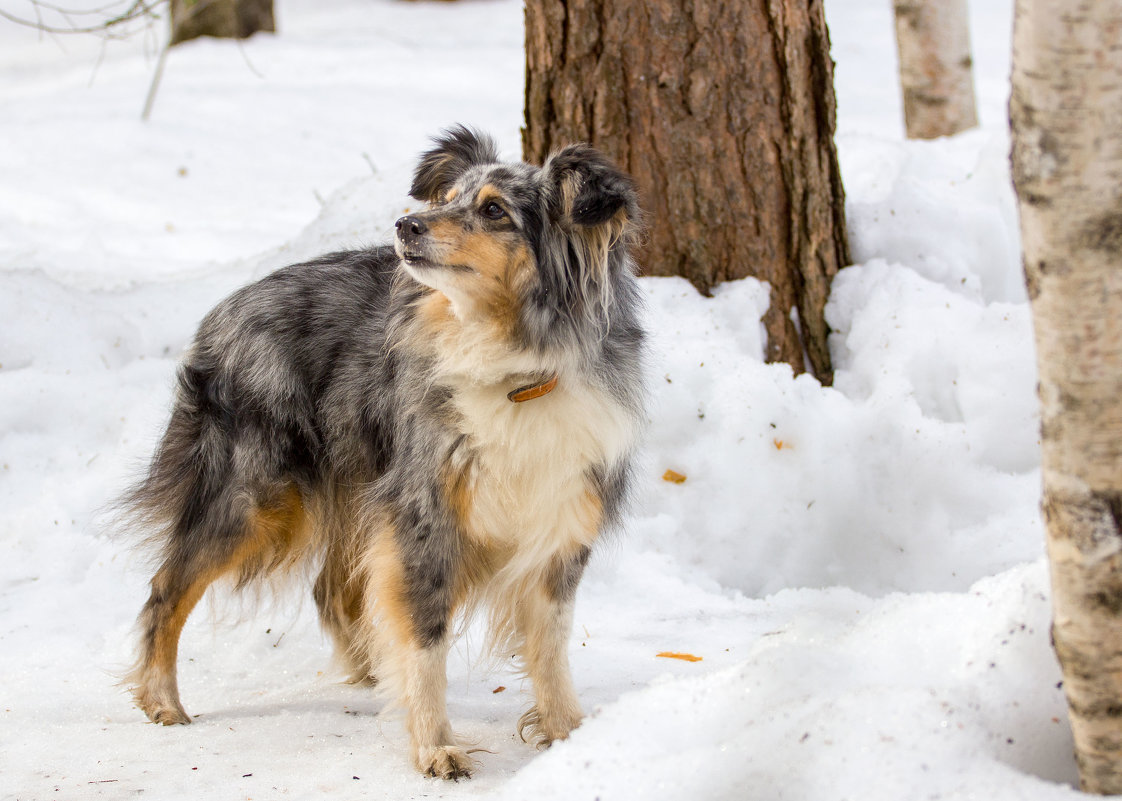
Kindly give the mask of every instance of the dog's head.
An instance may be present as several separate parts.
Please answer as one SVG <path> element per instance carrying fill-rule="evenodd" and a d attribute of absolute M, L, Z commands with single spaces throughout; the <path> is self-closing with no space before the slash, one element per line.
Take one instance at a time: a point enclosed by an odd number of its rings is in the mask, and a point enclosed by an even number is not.
<path fill-rule="evenodd" d="M 540 168 L 523 163 L 500 163 L 493 141 L 466 128 L 456 126 L 437 139 L 434 148 L 421 157 L 410 192 L 430 207 L 397 220 L 395 246 L 405 270 L 417 281 L 447 296 L 458 318 L 506 319 L 512 336 L 540 345 L 548 339 L 545 329 L 562 324 L 586 324 L 598 316 L 605 325 L 618 283 L 630 279 L 633 268 L 629 251 L 639 213 L 634 183 L 589 145 L 573 145 L 556 152 Z"/>

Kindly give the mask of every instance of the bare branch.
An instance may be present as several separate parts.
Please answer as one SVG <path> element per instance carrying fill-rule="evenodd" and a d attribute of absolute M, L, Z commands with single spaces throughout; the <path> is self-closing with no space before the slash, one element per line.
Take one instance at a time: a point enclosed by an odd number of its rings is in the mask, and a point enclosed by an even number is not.
<path fill-rule="evenodd" d="M 103 34 L 109 36 L 120 36 L 116 29 L 123 25 L 139 20 L 145 20 L 150 23 L 161 18 L 157 10 L 169 0 L 133 0 L 121 11 L 121 2 L 111 3 L 91 9 L 71 9 L 41 0 L 27 0 L 34 14 L 34 19 L 28 19 L 0 9 L 0 18 L 47 33 L 58 34 Z M 60 18 L 64 24 L 52 24 L 46 20 L 48 15 Z M 92 17 L 99 18 L 94 22 L 86 22 Z"/>

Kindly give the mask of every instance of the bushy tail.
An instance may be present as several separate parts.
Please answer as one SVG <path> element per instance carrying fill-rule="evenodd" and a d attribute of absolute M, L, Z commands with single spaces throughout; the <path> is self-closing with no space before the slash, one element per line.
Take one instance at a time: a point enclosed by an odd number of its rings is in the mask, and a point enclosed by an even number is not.
<path fill-rule="evenodd" d="M 127 492 L 121 502 L 124 517 L 136 531 L 143 532 L 142 540 L 164 561 L 193 541 L 197 544 L 210 540 L 218 541 L 234 539 L 245 524 L 247 498 L 236 490 L 241 482 L 233 473 L 233 448 L 231 426 L 224 426 L 214 404 L 207 402 L 206 382 L 200 371 L 185 366 L 180 370 L 178 398 L 169 423 L 143 480 Z"/>

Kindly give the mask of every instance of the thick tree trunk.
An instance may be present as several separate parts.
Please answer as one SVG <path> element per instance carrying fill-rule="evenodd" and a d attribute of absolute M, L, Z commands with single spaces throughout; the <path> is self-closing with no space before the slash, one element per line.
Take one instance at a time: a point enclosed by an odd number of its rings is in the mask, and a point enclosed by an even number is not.
<path fill-rule="evenodd" d="M 259 31 L 275 32 L 275 23 L 272 0 L 171 0 L 171 5 L 172 45 L 201 36 L 245 39 Z"/>
<path fill-rule="evenodd" d="M 1042 413 L 1043 502 L 1054 595 L 1053 639 L 1063 672 L 1082 785 L 1087 792 L 1122 794 L 1122 194 L 1122 127 L 1117 119 L 1122 108 L 1122 0 L 1018 0 L 1015 26 L 1013 84 L 1010 111 L 1013 134 L 1013 170 L 1020 208 L 1025 267 L 1036 332 Z"/>
<path fill-rule="evenodd" d="M 915 139 L 930 139 L 954 134 L 977 125 L 968 19 L 967 0 L 894 0 L 897 44 L 907 137 Z"/>
<path fill-rule="evenodd" d="M 835 109 L 828 35 L 820 0 L 748 0 L 729 4 L 718 0 L 656 0 L 644 3 L 614 3 L 609 0 L 528 0 L 526 8 L 527 78 L 523 152 L 528 161 L 540 161 L 552 150 L 574 141 L 588 141 L 605 151 L 637 179 L 650 232 L 640 261 L 649 275 L 683 275 L 705 294 L 718 282 L 753 275 L 771 285 L 771 307 L 765 318 L 769 361 L 787 361 L 800 373 L 806 363 L 825 384 L 832 378 L 823 310 L 833 275 L 849 261 L 844 215 L 844 197 L 834 145 Z"/>

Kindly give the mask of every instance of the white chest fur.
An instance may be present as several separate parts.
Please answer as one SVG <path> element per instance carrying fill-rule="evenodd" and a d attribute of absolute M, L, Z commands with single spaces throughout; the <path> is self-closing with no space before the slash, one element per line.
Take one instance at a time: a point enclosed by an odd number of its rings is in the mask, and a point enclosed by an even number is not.
<path fill-rule="evenodd" d="M 592 468 L 609 468 L 628 456 L 638 431 L 633 417 L 603 391 L 561 376 L 557 387 L 547 395 L 522 403 L 511 403 L 501 387 L 464 384 L 457 388 L 454 399 L 461 416 L 466 441 L 466 487 L 469 497 L 468 532 L 476 541 L 509 549 L 531 560 L 593 542 L 599 530 L 601 518 L 600 500 L 589 482 Z"/>

